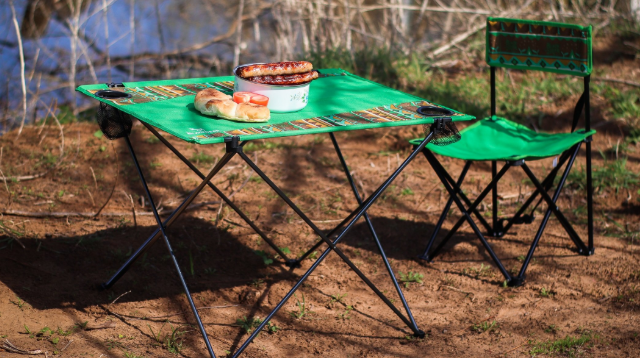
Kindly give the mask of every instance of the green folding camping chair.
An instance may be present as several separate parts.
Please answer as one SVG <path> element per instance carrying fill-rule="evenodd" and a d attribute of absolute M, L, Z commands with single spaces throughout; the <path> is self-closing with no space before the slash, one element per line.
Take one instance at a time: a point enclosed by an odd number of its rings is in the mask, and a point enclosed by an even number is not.
<path fill-rule="evenodd" d="M 592 184 L 591 165 L 591 139 L 595 131 L 590 128 L 589 82 L 592 69 L 592 28 L 570 24 L 499 18 L 488 18 L 486 36 L 486 60 L 491 70 L 491 116 L 481 120 L 461 131 L 461 141 L 447 146 L 427 145 L 422 151 L 449 193 L 450 197 L 423 253 L 420 258 L 431 262 L 466 220 L 504 276 L 509 287 L 523 284 L 527 268 L 551 215 L 555 216 L 576 246 L 579 254 L 592 255 L 594 251 L 593 240 Z M 584 90 L 575 107 L 571 132 L 555 134 L 537 132 L 527 127 L 496 115 L 495 73 L 497 66 L 520 70 L 535 70 L 584 77 Z M 522 266 L 517 276 L 512 276 L 505 268 L 472 218 L 473 214 L 487 232 L 488 236 L 503 237 L 514 224 L 531 224 L 534 220 L 534 211 L 543 200 L 548 207 Z M 585 244 L 559 209 L 556 202 L 583 142 L 586 146 L 587 205 L 588 215 L 588 245 Z M 498 217 L 498 195 L 497 184 L 510 167 L 521 167 L 536 189 L 515 215 L 509 218 Z M 492 161 L 492 181 L 473 202 L 459 189 L 469 168 L 473 161 Z M 527 161 L 559 156 L 556 165 L 541 183 L 528 167 Z M 439 244 L 432 250 L 433 244 L 454 201 L 463 215 Z M 450 177 L 434 154 L 465 160 L 465 164 L 457 181 Z M 492 194 L 492 222 L 488 223 L 476 208 L 490 191 Z M 567 163 L 553 194 L 547 193 L 552 189 L 560 168 Z M 584 130 L 575 130 L 584 108 Z M 529 214 L 524 214 L 539 195 L 540 198 Z M 501 170 L 497 171 L 498 161 L 505 163 Z M 413 145 L 419 144 L 420 140 L 412 140 Z"/>

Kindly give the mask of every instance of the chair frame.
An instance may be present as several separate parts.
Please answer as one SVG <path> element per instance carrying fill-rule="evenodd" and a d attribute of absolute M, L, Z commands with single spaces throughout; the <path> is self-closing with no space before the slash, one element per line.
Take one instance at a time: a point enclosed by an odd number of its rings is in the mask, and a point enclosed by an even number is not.
<path fill-rule="evenodd" d="M 441 251 L 444 246 L 455 234 L 466 220 L 505 278 L 506 285 L 514 287 L 524 284 L 526 271 L 547 225 L 552 212 L 559 221 L 575 245 L 579 254 L 587 256 L 594 254 L 593 201 L 591 154 L 591 135 L 562 153 L 559 157 L 557 164 L 542 182 L 537 179 L 524 160 L 507 161 L 499 172 L 497 168 L 497 160 L 492 160 L 492 179 L 489 184 L 472 203 L 460 189 L 472 161 L 466 161 L 457 181 L 450 176 L 431 151 L 425 147 L 422 152 L 433 168 L 450 196 L 424 251 L 418 258 L 431 262 Z M 486 230 L 487 236 L 503 237 L 514 224 L 531 224 L 535 218 L 534 213 L 538 206 L 544 200 L 548 206 L 537 232 L 517 276 L 510 274 L 472 218 L 472 213 Z M 557 206 L 557 201 L 583 142 L 586 147 L 586 179 L 588 227 L 588 241 L 586 245 Z M 511 167 L 521 167 L 537 189 L 511 218 L 498 218 L 498 192 L 497 183 Z M 572 131 L 576 129 L 581 113 L 584 107 L 584 127 L 586 132 L 590 132 L 590 108 L 589 93 L 590 75 L 584 76 L 584 90 L 574 109 Z M 463 215 L 439 244 L 432 250 L 434 243 L 451 207 L 454 202 Z M 490 192 L 492 196 L 492 221 L 490 225 L 476 208 Z M 496 114 L 495 67 L 491 65 L 491 119 L 482 120 L 492 120 Z M 553 195 L 548 194 L 561 168 L 566 162 L 567 164 Z M 524 213 L 531 205 L 538 195 L 542 196 L 528 215 Z M 506 226 L 502 223 L 506 220 Z"/>

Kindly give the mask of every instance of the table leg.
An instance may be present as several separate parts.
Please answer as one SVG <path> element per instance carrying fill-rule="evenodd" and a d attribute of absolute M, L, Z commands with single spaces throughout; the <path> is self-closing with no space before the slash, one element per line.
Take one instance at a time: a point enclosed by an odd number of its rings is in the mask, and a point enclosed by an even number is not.
<path fill-rule="evenodd" d="M 335 251 L 343 260 L 346 263 L 369 285 L 368 280 L 335 245 L 340 242 L 353 226 L 358 219 L 365 214 L 369 208 L 385 190 L 405 168 L 426 145 L 433 138 L 433 133 L 430 133 L 423 141 L 382 185 L 340 224 L 338 226 L 345 225 L 344 230 L 343 229 L 332 242 L 320 231 L 315 226 L 275 185 L 244 153 L 237 153 L 283 198 L 296 212 L 329 246 L 313 264 L 309 270 L 304 274 L 292 288 L 235 353 L 233 357 L 238 357 L 268 323 L 271 319 L 297 290 L 300 286 L 325 258 L 331 251 Z M 370 286 L 401 319 L 413 330 L 411 323 L 390 303 L 386 297 L 379 292 L 376 287 L 371 284 Z M 424 332 L 414 330 L 414 334 L 420 337 L 424 337 Z"/>
<path fill-rule="evenodd" d="M 413 326 L 417 329 L 418 328 L 409 306 L 395 276 L 395 274 L 389 263 L 388 259 L 375 230 L 368 214 L 366 211 L 363 215 L 370 232 L 377 246 L 379 252 L 382 258 L 388 273 L 409 318 Z M 362 205 L 362 199 L 347 165 L 341 150 L 333 133 L 329 133 L 333 144 L 344 171 L 346 175 L 358 204 Z"/>
<path fill-rule="evenodd" d="M 288 258 L 286 254 L 270 239 L 254 224 L 252 220 L 248 218 L 244 212 L 237 207 L 229 198 L 212 183 L 208 181 L 207 185 L 230 207 L 267 243 L 277 254 L 285 260 L 285 264 L 291 267 L 297 264 L 297 260 Z M 203 173 L 199 171 L 197 167 L 196 167 L 170 143 L 153 127 L 143 122 L 142 122 L 152 133 L 186 165 L 197 175 L 202 179 L 205 177 Z"/>
<path fill-rule="evenodd" d="M 100 289 L 108 289 L 114 285 L 130 268 L 133 263 L 145 252 L 153 245 L 160 236 L 161 232 L 160 228 L 157 228 L 145 241 L 125 262 L 108 280 L 100 285 Z M 169 216 L 163 223 L 165 228 L 170 226 L 183 212 L 192 202 L 202 189 L 201 188 L 196 192 L 194 189 L 190 194 Z M 212 177 L 219 172 L 222 168 L 233 156 L 233 154 L 229 155 L 225 155 L 210 172 L 209 175 Z M 129 139 L 127 138 L 127 143 L 131 151 L 133 150 Z M 203 176 L 203 183 L 209 184 L 210 182 Z"/>
<path fill-rule="evenodd" d="M 161 220 L 149 189 L 130 141 L 128 137 L 125 137 L 126 142 L 145 191 L 148 200 L 168 251 L 170 255 L 180 281 L 187 298 L 192 311 L 193 312 L 199 329 L 204 339 L 208 352 L 212 358 L 216 358 L 204 327 L 183 275 L 165 230 L 165 225 Z M 214 168 L 205 179 L 191 194 L 186 202 L 185 208 L 202 190 L 207 182 L 211 180 L 214 175 L 233 157 L 233 153 L 227 153 Z"/>

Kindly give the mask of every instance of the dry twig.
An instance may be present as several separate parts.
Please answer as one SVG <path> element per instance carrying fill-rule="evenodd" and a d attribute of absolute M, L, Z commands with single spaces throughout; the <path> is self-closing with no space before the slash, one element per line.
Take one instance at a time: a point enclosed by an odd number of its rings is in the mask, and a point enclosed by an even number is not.
<path fill-rule="evenodd" d="M 7 339 L 6 338 L 4 344 L 3 342 L 2 348 L 10 352 L 15 353 L 29 355 L 36 355 L 43 354 L 43 351 L 39 349 L 33 350 L 29 350 L 18 348 Z"/>

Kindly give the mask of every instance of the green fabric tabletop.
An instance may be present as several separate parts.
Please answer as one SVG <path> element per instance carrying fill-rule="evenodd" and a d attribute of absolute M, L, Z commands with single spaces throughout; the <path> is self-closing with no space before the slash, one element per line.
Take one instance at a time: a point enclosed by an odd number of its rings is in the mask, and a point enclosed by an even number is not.
<path fill-rule="evenodd" d="M 186 141 L 202 144 L 219 143 L 224 141 L 224 137 L 239 135 L 241 140 L 246 140 L 351 130 L 433 123 L 433 117 L 425 117 L 414 112 L 420 105 L 437 105 L 421 98 L 401 92 L 357 76 L 340 69 L 320 69 L 321 77 L 311 83 L 307 106 L 298 112 L 290 113 L 272 113 L 269 121 L 265 123 L 240 123 L 203 115 L 193 108 L 194 95 L 198 90 L 209 87 L 217 88 L 229 94 L 233 91 L 233 76 L 157 81 L 135 82 L 124 83 L 126 91 L 135 97 L 131 100 L 121 100 L 117 102 L 96 97 L 94 93 L 99 90 L 108 88 L 105 84 L 79 86 L 77 90 L 85 95 L 114 106 L 140 120 Z M 462 114 L 454 110 L 453 121 L 473 120 L 473 116 Z"/>
<path fill-rule="evenodd" d="M 522 125 L 500 117 L 494 117 L 494 119 L 483 119 L 466 128 L 461 131 L 461 140 L 453 144 L 446 146 L 427 145 L 428 149 L 440 155 L 466 160 L 479 161 L 500 160 L 511 161 L 523 159 L 534 160 L 555 156 L 560 154 L 587 137 L 595 134 L 595 130 L 588 131 L 578 130 L 572 133 L 560 133 L 556 134 L 536 132 Z M 415 145 L 419 145 L 422 139 L 415 139 L 409 142 Z"/>

